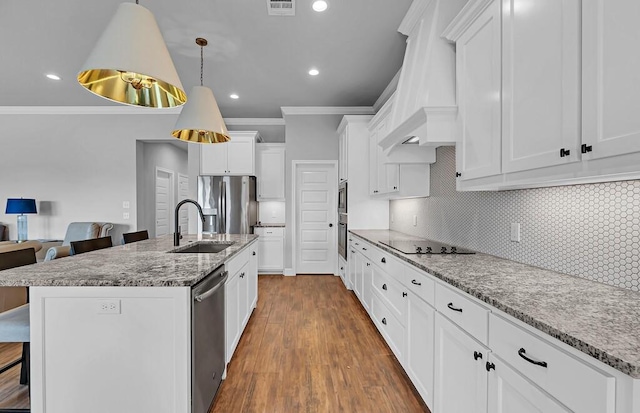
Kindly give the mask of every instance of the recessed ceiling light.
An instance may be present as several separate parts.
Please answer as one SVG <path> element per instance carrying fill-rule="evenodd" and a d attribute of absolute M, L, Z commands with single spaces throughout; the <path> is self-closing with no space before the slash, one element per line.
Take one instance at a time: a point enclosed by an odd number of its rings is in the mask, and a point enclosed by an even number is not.
<path fill-rule="evenodd" d="M 239 97 L 239 95 L 238 95 L 234 93 L 235 94 L 231 94 L 229 97 L 233 99 L 238 99 Z"/>
<path fill-rule="evenodd" d="M 57 76 L 59 75 L 51 74 L 46 74 L 46 77 L 52 80 L 61 80 L 61 77 Z"/>
<path fill-rule="evenodd" d="M 328 7 L 328 3 L 326 1 L 322 0 L 316 0 L 312 5 L 313 10 L 317 12 L 321 12 L 325 11 Z"/>
<path fill-rule="evenodd" d="M 320 72 L 316 69 L 310 69 L 308 73 L 309 75 L 313 76 L 317 76 L 319 73 Z"/>

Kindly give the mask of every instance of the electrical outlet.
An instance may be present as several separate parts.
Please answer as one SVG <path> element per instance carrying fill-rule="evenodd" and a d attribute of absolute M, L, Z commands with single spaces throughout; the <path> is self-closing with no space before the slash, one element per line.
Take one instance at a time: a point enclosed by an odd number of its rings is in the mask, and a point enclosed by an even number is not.
<path fill-rule="evenodd" d="M 418 220 L 418 219 L 417 215 L 413 215 L 413 226 L 417 226 Z"/>
<path fill-rule="evenodd" d="M 520 224 L 518 223 L 511 223 L 510 238 L 512 242 L 519 242 L 521 241 L 521 237 Z"/>
<path fill-rule="evenodd" d="M 123 215 L 123 219 L 125 219 L 125 220 L 130 218 L 130 216 L 129 212 L 124 212 Z"/>
<path fill-rule="evenodd" d="M 129 209 L 130 207 L 130 202 L 128 201 L 123 201 L 123 209 Z"/>
<path fill-rule="evenodd" d="M 97 307 L 97 314 L 121 314 L 121 301 L 118 299 L 104 299 L 102 300 L 98 300 Z"/>

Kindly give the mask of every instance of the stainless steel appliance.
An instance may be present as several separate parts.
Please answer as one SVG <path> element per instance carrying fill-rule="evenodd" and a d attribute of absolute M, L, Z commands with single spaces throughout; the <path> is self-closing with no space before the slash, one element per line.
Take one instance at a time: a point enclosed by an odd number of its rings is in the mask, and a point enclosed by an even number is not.
<path fill-rule="evenodd" d="M 342 213 L 345 214 L 348 212 L 347 209 L 347 183 L 346 181 L 339 183 L 338 198 L 338 213 Z"/>
<path fill-rule="evenodd" d="M 338 232 L 338 251 L 341 256 L 347 261 L 347 237 L 348 239 L 347 222 L 348 224 L 347 214 L 339 213 Z"/>
<path fill-rule="evenodd" d="M 223 266 L 221 266 L 192 288 L 191 316 L 191 325 L 192 335 L 191 339 L 192 359 L 191 369 L 192 373 L 192 413 L 207 413 L 222 381 L 222 376 L 225 366 L 225 293 L 224 285 L 228 274 Z"/>
<path fill-rule="evenodd" d="M 475 254 L 475 252 L 470 250 L 430 240 L 380 240 L 379 242 L 390 247 L 406 254 Z"/>
<path fill-rule="evenodd" d="M 198 176 L 198 200 L 203 209 L 205 220 L 202 232 L 234 234 L 240 234 L 253 233 L 253 228 L 257 223 L 256 178 L 252 176 Z"/>

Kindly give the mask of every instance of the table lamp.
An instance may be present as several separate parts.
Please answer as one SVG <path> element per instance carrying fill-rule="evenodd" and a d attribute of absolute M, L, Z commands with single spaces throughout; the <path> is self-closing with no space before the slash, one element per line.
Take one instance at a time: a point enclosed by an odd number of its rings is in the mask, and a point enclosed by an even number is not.
<path fill-rule="evenodd" d="M 23 214 L 36 214 L 37 211 L 35 199 L 13 198 L 8 198 L 6 206 L 5 214 L 19 214 L 17 218 L 18 238 L 18 242 L 22 242 L 27 241 L 28 237 L 27 217 Z"/>

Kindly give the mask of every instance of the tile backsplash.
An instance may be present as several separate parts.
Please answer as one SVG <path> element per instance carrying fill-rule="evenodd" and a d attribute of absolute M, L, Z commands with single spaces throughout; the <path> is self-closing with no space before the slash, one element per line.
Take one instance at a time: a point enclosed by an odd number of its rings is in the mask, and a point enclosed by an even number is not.
<path fill-rule="evenodd" d="M 431 166 L 431 196 L 427 198 L 405 199 L 390 202 L 390 229 L 473 249 L 477 251 L 640 292 L 640 181 L 629 181 L 495 192 L 457 192 L 455 180 L 455 147 L 442 147 L 437 149 L 437 162 Z M 510 242 L 510 223 L 521 223 L 521 242 Z M 413 215 L 417 215 L 417 226 L 413 225 Z"/>

